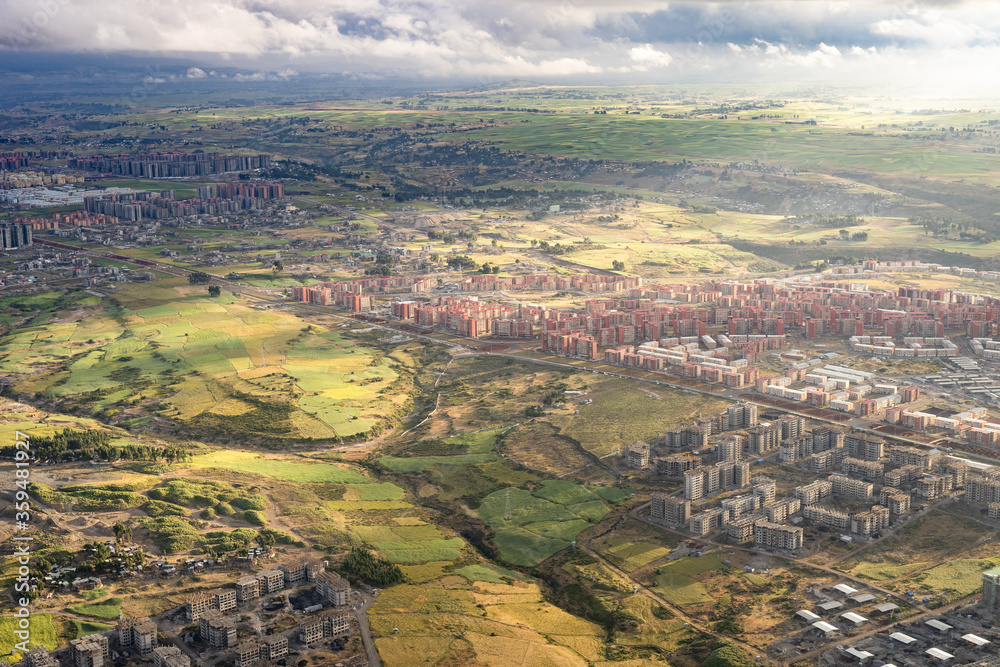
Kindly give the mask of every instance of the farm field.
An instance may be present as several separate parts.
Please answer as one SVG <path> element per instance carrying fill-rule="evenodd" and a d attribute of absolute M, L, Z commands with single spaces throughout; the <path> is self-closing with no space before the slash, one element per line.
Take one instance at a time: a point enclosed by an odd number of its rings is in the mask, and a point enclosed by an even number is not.
<path fill-rule="evenodd" d="M 992 567 L 988 558 L 992 553 L 975 549 L 979 545 L 989 545 L 992 534 L 983 532 L 983 526 L 976 521 L 937 510 L 913 520 L 910 524 L 877 544 L 838 564 L 837 569 L 874 581 L 887 588 L 901 592 L 913 589 L 934 595 L 955 596 L 961 591 L 970 592 L 981 584 L 981 572 Z"/>
<path fill-rule="evenodd" d="M 579 533 L 605 516 L 609 511 L 603 500 L 580 484 L 567 481 L 544 481 L 540 489 L 534 491 L 512 488 L 494 492 L 484 498 L 476 513 L 495 531 L 494 542 L 499 549 L 501 558 L 514 565 L 532 566 L 571 544 Z M 510 520 L 506 519 L 508 500 L 510 507 Z"/>
<path fill-rule="evenodd" d="M 57 634 L 52 615 L 47 613 L 32 613 L 29 619 L 29 626 L 30 638 L 28 646 L 41 645 L 50 650 L 57 648 Z M 20 660 L 20 653 L 14 652 L 14 646 L 19 640 L 13 633 L 18 627 L 18 620 L 12 616 L 6 616 L 0 617 L 0 660 L 7 664 L 14 664 Z"/>
<path fill-rule="evenodd" d="M 380 593 L 369 615 L 371 626 L 381 656 L 387 667 L 411 665 L 414 653 L 436 661 L 457 661 L 463 664 L 478 664 L 525 666 L 584 666 L 600 659 L 603 633 L 598 626 L 573 616 L 544 601 L 537 585 L 515 581 L 511 583 L 470 582 L 461 577 L 451 576 L 434 583 L 418 586 L 402 585 Z"/>
<path fill-rule="evenodd" d="M 559 429 L 559 434 L 574 440 L 586 451 L 596 456 L 605 456 L 640 441 L 652 438 L 670 428 L 688 423 L 694 414 L 713 414 L 724 408 L 729 402 L 662 386 L 643 391 L 625 380 L 608 380 L 593 388 L 587 396 L 593 403 L 579 406 L 579 415 L 552 415 L 546 419 Z"/>
<path fill-rule="evenodd" d="M 0 342 L 0 370 L 18 374 L 28 367 L 49 370 L 48 374 L 18 375 L 25 389 L 43 392 L 64 407 L 89 411 L 108 421 L 154 412 L 206 437 L 244 436 L 274 438 L 337 439 L 359 435 L 392 418 L 409 400 L 409 389 L 381 352 L 359 345 L 342 334 L 324 331 L 292 316 L 255 310 L 227 293 L 212 299 L 192 286 L 173 280 L 142 286 L 125 286 L 109 307 L 85 301 L 70 301 L 60 310 L 58 301 L 29 304 L 49 308 L 49 321 L 20 329 Z"/>

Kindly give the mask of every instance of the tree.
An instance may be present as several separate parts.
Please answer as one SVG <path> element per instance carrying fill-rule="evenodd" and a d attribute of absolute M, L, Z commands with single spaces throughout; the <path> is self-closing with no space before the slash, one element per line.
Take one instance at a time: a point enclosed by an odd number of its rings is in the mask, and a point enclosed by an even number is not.
<path fill-rule="evenodd" d="M 211 281 L 211 276 L 204 272 L 193 272 L 188 276 L 189 284 L 207 284 Z"/>
<path fill-rule="evenodd" d="M 623 261 L 613 260 L 612 264 L 613 270 L 618 271 L 622 271 L 625 269 L 625 265 Z"/>
<path fill-rule="evenodd" d="M 220 286 L 216 285 L 210 285 L 208 288 L 208 292 L 210 297 L 216 297 L 220 296 L 221 292 Z"/>
<path fill-rule="evenodd" d="M 283 262 L 280 260 L 275 260 L 275 261 L 273 265 L 273 272 L 275 273 L 279 273 L 284 270 L 283 269 Z"/>
<path fill-rule="evenodd" d="M 132 542 L 132 531 L 130 527 L 120 522 L 118 522 L 113 525 L 113 531 L 116 537 L 116 541 L 120 543 L 125 542 Z"/>

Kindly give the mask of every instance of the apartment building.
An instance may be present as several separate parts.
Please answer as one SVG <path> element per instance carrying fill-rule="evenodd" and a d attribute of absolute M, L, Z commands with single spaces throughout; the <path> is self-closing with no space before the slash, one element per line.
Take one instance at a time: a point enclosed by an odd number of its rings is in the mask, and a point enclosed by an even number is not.
<path fill-rule="evenodd" d="M 724 524 L 725 518 L 725 511 L 721 508 L 715 508 L 691 515 L 689 522 L 689 530 L 693 535 L 703 536 L 716 529 L 720 528 Z"/>
<path fill-rule="evenodd" d="M 673 454 L 660 458 L 656 460 L 656 466 L 657 474 L 667 477 L 674 478 L 682 478 L 684 473 L 701 465 L 701 461 L 700 457 L 690 454 Z"/>
<path fill-rule="evenodd" d="M 153 663 L 154 667 L 191 667 L 190 658 L 186 655 L 176 646 L 161 646 L 154 649 L 153 654 Z"/>
<path fill-rule="evenodd" d="M 840 530 L 847 530 L 851 524 L 851 517 L 846 513 L 826 508 L 816 505 L 806 505 L 803 509 L 803 515 L 805 519 L 811 522 L 831 527 Z"/>
<path fill-rule="evenodd" d="M 234 618 L 227 616 L 216 610 L 206 610 L 199 619 L 199 635 L 211 648 L 220 649 L 235 647 L 237 638 L 237 632 Z"/>
<path fill-rule="evenodd" d="M 929 451 L 906 446 L 894 446 L 889 448 L 888 454 L 890 463 L 901 466 L 912 465 L 917 465 L 926 468 L 931 468 L 934 460 Z"/>
<path fill-rule="evenodd" d="M 875 505 L 868 511 L 854 514 L 851 518 L 851 532 L 868 537 L 888 528 L 890 524 L 890 512 L 889 508 L 879 505 Z"/>
<path fill-rule="evenodd" d="M 728 427 L 726 430 L 738 430 L 756 427 L 758 424 L 758 406 L 752 403 L 741 402 L 729 406 L 726 411 Z"/>
<path fill-rule="evenodd" d="M 849 456 L 869 461 L 877 461 L 884 458 L 885 442 L 882 438 L 862 433 L 850 433 L 844 437 L 844 445 L 848 455 Z"/>
<path fill-rule="evenodd" d="M 729 540 L 736 543 L 744 543 L 752 540 L 754 536 L 755 523 L 761 520 L 753 516 L 745 516 L 726 524 L 726 530 Z"/>
<path fill-rule="evenodd" d="M 815 453 L 810 457 L 810 469 L 814 472 L 822 472 L 832 470 L 841 466 L 843 461 L 847 456 L 845 447 L 839 447 Z"/>
<path fill-rule="evenodd" d="M 128 618 L 121 616 L 118 621 L 117 626 L 118 644 L 124 649 L 133 651 L 143 655 L 151 653 L 158 645 L 156 624 L 148 617 Z"/>
<path fill-rule="evenodd" d="M 350 634 L 350 614 L 345 611 L 330 610 L 305 619 L 299 626 L 299 641 L 304 644 L 309 645 L 317 643 L 326 638 L 336 637 Z"/>
<path fill-rule="evenodd" d="M 282 635 L 273 635 L 260 638 L 259 640 L 243 642 L 236 649 L 236 658 L 235 667 L 252 667 L 272 662 L 284 658 L 288 655 L 288 638 Z"/>
<path fill-rule="evenodd" d="M 816 504 L 833 493 L 833 487 L 832 482 L 825 480 L 816 480 L 808 484 L 794 488 L 794 496 L 801 501 L 802 506 L 807 506 Z"/>
<path fill-rule="evenodd" d="M 211 591 L 196 593 L 188 597 L 184 605 L 186 615 L 189 622 L 197 622 L 204 613 L 210 610 L 216 610 L 223 613 L 227 613 L 235 610 L 237 604 L 236 593 L 235 589 L 219 589 Z"/>
<path fill-rule="evenodd" d="M 752 494 L 759 497 L 761 506 L 774 502 L 776 497 L 777 487 L 775 480 L 764 476 L 756 476 L 752 482 Z"/>
<path fill-rule="evenodd" d="M 931 500 L 943 497 L 950 493 L 953 487 L 953 478 L 949 475 L 928 475 L 915 481 L 913 490 L 916 495 L 926 500 Z"/>
<path fill-rule="evenodd" d="M 259 594 L 262 596 L 277 592 L 281 590 L 285 587 L 285 573 L 279 569 L 268 569 L 257 573 L 256 576 L 258 582 Z"/>
<path fill-rule="evenodd" d="M 832 483 L 832 490 L 835 495 L 843 496 L 863 500 L 871 498 L 874 491 L 874 487 L 872 483 L 850 478 L 844 475 L 836 474 L 828 477 L 828 481 Z"/>
<path fill-rule="evenodd" d="M 95 634 L 70 641 L 70 651 L 73 667 L 103 667 L 110 664 L 109 653 L 109 642 L 108 637 L 102 634 Z"/>
<path fill-rule="evenodd" d="M 299 584 L 304 583 L 307 579 L 307 564 L 303 561 L 298 561 L 294 563 L 284 563 L 278 566 L 283 575 L 283 584 L 285 588 L 292 588 Z"/>
<path fill-rule="evenodd" d="M 60 667 L 59 661 L 53 656 L 49 652 L 43 645 L 38 644 L 32 647 L 30 651 L 24 656 L 23 663 L 24 667 Z"/>
<path fill-rule="evenodd" d="M 768 548 L 792 551 L 802 548 L 804 532 L 802 528 L 764 521 L 758 521 L 754 528 L 754 540 L 756 548 Z"/>
<path fill-rule="evenodd" d="M 260 596 L 260 589 L 258 579 L 254 574 L 238 577 L 235 583 L 236 587 L 236 593 L 237 601 L 241 603 L 247 602 L 256 599 Z"/>
<path fill-rule="evenodd" d="M 327 572 L 323 571 L 315 575 L 315 584 L 317 593 L 325 603 L 334 606 L 343 606 L 349 603 L 350 591 L 350 585 L 344 578 L 333 572 Z"/>
<path fill-rule="evenodd" d="M 842 461 L 841 468 L 846 474 L 856 476 L 869 481 L 876 481 L 882 479 L 884 472 L 884 464 L 876 461 L 868 461 L 848 456 Z"/>
<path fill-rule="evenodd" d="M 639 469 L 648 467 L 650 458 L 650 444 L 643 442 L 636 442 L 628 447 L 626 455 L 627 465 L 630 467 Z"/>
<path fill-rule="evenodd" d="M 651 495 L 651 507 L 650 516 L 654 519 L 672 525 L 682 525 L 687 523 L 691 515 L 691 505 L 689 500 L 654 491 Z"/>
<path fill-rule="evenodd" d="M 760 424 L 747 430 L 747 447 L 751 455 L 760 457 L 764 457 L 778 450 L 781 440 L 781 425 L 777 423 L 768 423 L 766 424 Z"/>
<path fill-rule="evenodd" d="M 782 523 L 788 520 L 792 516 L 800 511 L 802 506 L 802 502 L 797 496 L 780 500 L 770 504 L 763 508 L 766 513 L 768 521 L 772 523 Z"/>
<path fill-rule="evenodd" d="M 888 486 L 882 488 L 880 494 L 880 504 L 889 508 L 891 517 L 895 519 L 909 512 L 911 507 L 911 495 Z"/>
<path fill-rule="evenodd" d="M 970 475 L 966 482 L 966 490 L 965 494 L 966 502 L 989 503 L 1000 502 L 1000 474 L 991 472 L 991 474 L 974 475 Z"/>

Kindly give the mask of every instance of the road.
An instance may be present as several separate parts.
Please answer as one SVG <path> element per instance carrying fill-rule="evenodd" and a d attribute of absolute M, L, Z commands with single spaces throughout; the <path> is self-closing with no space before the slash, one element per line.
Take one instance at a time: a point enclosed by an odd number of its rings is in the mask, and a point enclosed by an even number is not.
<path fill-rule="evenodd" d="M 367 618 L 367 612 L 373 602 L 373 596 L 366 592 L 355 589 L 351 593 L 357 593 L 361 599 L 357 604 L 356 608 L 352 607 L 352 614 L 358 622 L 360 633 L 367 657 L 369 667 L 381 667 L 382 664 L 371 633 L 369 622 Z"/>

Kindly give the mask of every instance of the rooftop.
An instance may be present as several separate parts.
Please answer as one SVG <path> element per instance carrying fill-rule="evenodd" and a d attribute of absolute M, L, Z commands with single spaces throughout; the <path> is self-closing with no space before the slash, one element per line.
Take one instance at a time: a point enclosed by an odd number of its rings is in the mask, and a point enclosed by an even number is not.
<path fill-rule="evenodd" d="M 925 653 L 933 657 L 943 661 L 953 658 L 955 656 L 935 647 L 927 650 Z"/>

